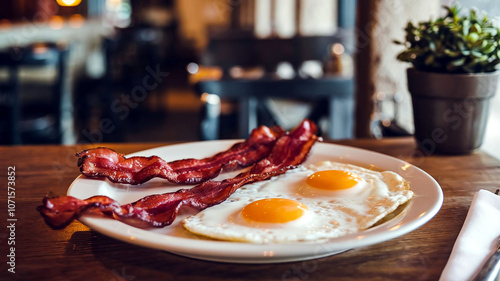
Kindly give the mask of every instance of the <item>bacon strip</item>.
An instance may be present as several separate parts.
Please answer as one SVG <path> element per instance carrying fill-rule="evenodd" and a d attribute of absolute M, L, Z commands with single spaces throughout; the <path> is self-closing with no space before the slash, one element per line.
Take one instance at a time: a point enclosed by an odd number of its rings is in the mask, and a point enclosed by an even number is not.
<path fill-rule="evenodd" d="M 271 129 L 265 126 L 261 126 L 253 130 L 250 136 L 246 141 L 237 143 L 227 150 L 210 157 L 202 159 L 186 159 L 169 162 L 167 162 L 157 156 L 145 157 L 139 156 L 127 158 L 120 154 L 108 148 L 96 148 L 82 151 L 75 155 L 79 157 L 78 165 L 82 174 L 91 178 L 107 178 L 111 181 L 117 183 L 123 183 L 137 185 L 145 182 L 154 177 L 160 177 L 177 184 L 196 184 L 216 177 L 223 170 L 233 170 L 249 166 L 267 156 L 270 152 L 277 138 L 285 133 L 280 127 L 275 127 Z"/>
<path fill-rule="evenodd" d="M 284 173 L 288 170 L 294 168 L 304 162 L 317 139 L 315 124 L 306 119 L 292 132 L 279 138 L 276 142 L 269 156 L 256 163 L 249 171 L 241 173 L 233 178 L 217 181 L 208 181 L 189 189 L 183 189 L 170 193 L 150 195 L 132 203 L 121 205 L 116 201 L 106 196 L 96 196 L 83 200 L 68 196 L 49 198 L 44 198 L 43 203 L 38 209 L 48 224 L 54 228 L 64 227 L 74 219 L 84 214 L 97 213 L 111 216 L 128 224 L 140 227 L 162 227 L 170 224 L 174 221 L 181 206 L 187 205 L 201 210 L 220 203 L 227 199 L 231 194 L 244 184 L 265 180 Z"/>

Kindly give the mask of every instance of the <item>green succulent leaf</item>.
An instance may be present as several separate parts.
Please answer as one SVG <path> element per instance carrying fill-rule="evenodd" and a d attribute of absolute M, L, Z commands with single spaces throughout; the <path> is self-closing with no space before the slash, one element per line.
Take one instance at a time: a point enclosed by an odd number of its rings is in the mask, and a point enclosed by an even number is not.
<path fill-rule="evenodd" d="M 482 29 L 484 33 L 489 35 L 490 36 L 496 36 L 498 34 L 498 30 L 492 27 L 487 27 Z"/>
<path fill-rule="evenodd" d="M 447 56 L 453 58 L 459 57 L 461 54 L 461 52 L 459 51 L 452 50 L 448 49 L 444 49 L 443 53 L 444 53 L 446 57 Z"/>
<path fill-rule="evenodd" d="M 493 52 L 496 48 L 497 46 L 494 44 L 485 44 L 487 45 L 483 47 L 481 51 L 482 53 L 489 54 Z M 485 41 L 483 42 L 488 42 L 486 41 Z"/>
<path fill-rule="evenodd" d="M 455 67 L 462 65 L 465 63 L 465 58 L 460 58 L 456 60 L 454 60 L 449 62 L 449 64 L 454 66 Z"/>
<path fill-rule="evenodd" d="M 479 40 L 479 34 L 478 34 L 475 32 L 471 33 L 469 33 L 466 38 L 468 43 L 473 44 Z"/>
<path fill-rule="evenodd" d="M 433 64 L 435 59 L 433 55 L 428 55 L 425 60 L 424 63 L 424 64 L 428 65 L 432 65 Z"/>
<path fill-rule="evenodd" d="M 474 23 L 471 27 L 472 31 L 477 33 L 480 34 L 482 33 L 482 29 L 480 25 L 478 23 Z"/>

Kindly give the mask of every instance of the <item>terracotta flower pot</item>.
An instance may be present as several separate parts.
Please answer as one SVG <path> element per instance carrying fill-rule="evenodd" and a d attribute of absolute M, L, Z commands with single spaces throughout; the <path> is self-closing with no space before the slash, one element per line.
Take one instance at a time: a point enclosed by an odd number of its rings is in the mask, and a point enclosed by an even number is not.
<path fill-rule="evenodd" d="M 470 153 L 480 147 L 483 141 L 489 110 L 489 100 L 496 93 L 500 72 L 471 74 L 456 74 L 438 73 L 419 71 L 410 67 L 407 71 L 408 87 L 412 97 L 416 141 L 421 150 L 428 155 L 436 153 L 443 154 L 463 154 Z"/>

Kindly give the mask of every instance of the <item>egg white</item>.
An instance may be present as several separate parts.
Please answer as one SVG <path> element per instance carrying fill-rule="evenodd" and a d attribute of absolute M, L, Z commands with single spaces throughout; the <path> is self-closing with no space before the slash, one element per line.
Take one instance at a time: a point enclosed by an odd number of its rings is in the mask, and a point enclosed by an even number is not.
<path fill-rule="evenodd" d="M 409 187 L 409 183 L 396 173 L 388 171 L 379 172 L 348 164 L 326 161 L 314 165 L 302 166 L 269 180 L 243 186 L 222 203 L 204 210 L 183 220 L 183 226 L 188 230 L 194 233 L 215 239 L 256 243 L 274 243 L 316 241 L 324 239 L 333 238 L 361 231 L 372 226 L 378 221 L 412 198 L 413 194 Z M 307 206 L 308 210 L 305 215 L 296 220 L 286 223 L 257 223 L 251 222 L 241 217 L 241 210 L 250 203 L 265 198 L 286 198 L 298 201 Z M 327 190 L 310 187 L 304 181 L 310 175 L 321 170 L 342 170 L 352 172 L 360 176 L 363 180 L 351 188 L 343 190 Z"/>

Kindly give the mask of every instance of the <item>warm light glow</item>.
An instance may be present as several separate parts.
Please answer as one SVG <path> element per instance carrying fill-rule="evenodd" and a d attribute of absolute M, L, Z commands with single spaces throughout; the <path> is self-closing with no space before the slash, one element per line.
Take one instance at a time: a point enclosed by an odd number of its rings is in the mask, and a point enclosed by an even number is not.
<path fill-rule="evenodd" d="M 382 125 L 386 127 L 389 127 L 391 124 L 392 123 L 391 120 L 382 120 Z"/>
<path fill-rule="evenodd" d="M 336 44 L 333 44 L 332 48 L 332 52 L 336 55 L 342 55 L 344 53 L 345 49 L 343 45 L 339 43 L 334 43 Z"/>
<path fill-rule="evenodd" d="M 3 19 L 1 20 L 0 21 L 0 30 L 4 30 L 9 29 L 12 27 L 12 23 L 8 20 L 7 19 Z"/>
<path fill-rule="evenodd" d="M 51 17 L 49 21 L 49 24 L 51 28 L 57 30 L 62 29 L 64 25 L 64 21 L 63 17 L 59 16 L 56 15 L 56 16 Z"/>
<path fill-rule="evenodd" d="M 380 101 L 382 101 L 386 99 L 386 93 L 382 91 L 380 91 L 376 93 L 376 99 Z"/>
<path fill-rule="evenodd" d="M 119 9 L 119 8 L 122 4 L 122 0 L 107 0 L 106 3 L 107 8 L 111 10 Z"/>
<path fill-rule="evenodd" d="M 202 94 L 201 97 L 202 102 L 210 104 L 214 104 L 215 105 L 220 104 L 220 97 L 216 95 L 207 93 L 206 92 Z"/>
<path fill-rule="evenodd" d="M 73 14 L 69 19 L 69 25 L 73 28 L 78 28 L 82 27 L 85 21 L 85 19 L 82 15 L 78 14 Z"/>
<path fill-rule="evenodd" d="M 192 74 L 191 74 L 188 69 L 189 77 L 189 82 L 193 84 L 199 82 L 199 81 L 214 80 L 218 80 L 222 78 L 223 74 L 222 70 L 218 67 L 214 67 L 198 65 L 198 69 L 196 73 Z"/>
<path fill-rule="evenodd" d="M 33 47 L 33 53 L 38 54 L 43 54 L 49 51 L 48 47 L 44 44 L 35 44 Z"/>
<path fill-rule="evenodd" d="M 57 0 L 57 3 L 61 6 L 78 6 L 81 2 L 81 0 Z"/>

